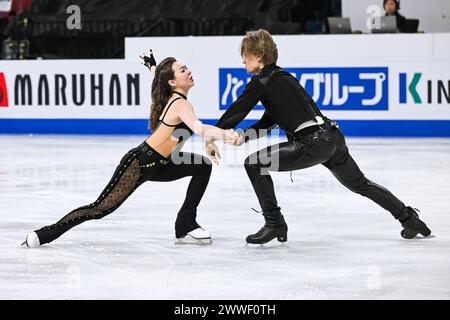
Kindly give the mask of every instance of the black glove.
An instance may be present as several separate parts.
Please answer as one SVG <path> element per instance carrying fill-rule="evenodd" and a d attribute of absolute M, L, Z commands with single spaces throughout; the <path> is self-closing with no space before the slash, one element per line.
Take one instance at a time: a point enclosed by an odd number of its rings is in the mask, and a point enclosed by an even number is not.
<path fill-rule="evenodd" d="M 144 60 L 143 64 L 151 70 L 151 67 L 156 67 L 157 64 L 152 52 L 151 48 L 150 50 L 150 56 L 145 56 L 147 55 L 141 56 L 140 57 Z"/>

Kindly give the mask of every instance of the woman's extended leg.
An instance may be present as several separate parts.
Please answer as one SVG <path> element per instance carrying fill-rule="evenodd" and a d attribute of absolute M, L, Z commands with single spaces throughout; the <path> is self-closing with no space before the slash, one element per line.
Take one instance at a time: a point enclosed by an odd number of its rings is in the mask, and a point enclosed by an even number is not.
<path fill-rule="evenodd" d="M 122 158 L 111 179 L 96 201 L 88 205 L 77 208 L 52 225 L 46 226 L 35 231 L 34 234 L 29 234 L 24 244 L 31 246 L 38 246 L 52 241 L 58 238 L 67 231 L 85 221 L 93 219 L 100 219 L 111 213 L 119 207 L 134 191 L 141 183 L 141 170 L 139 161 L 137 158 L 138 154 L 137 150 L 132 149 Z M 35 239 L 28 239 L 33 235 Z"/>

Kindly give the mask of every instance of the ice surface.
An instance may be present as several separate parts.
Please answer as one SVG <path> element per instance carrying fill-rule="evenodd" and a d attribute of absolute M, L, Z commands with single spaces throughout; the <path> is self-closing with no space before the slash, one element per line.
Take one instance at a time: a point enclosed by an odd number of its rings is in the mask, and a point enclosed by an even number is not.
<path fill-rule="evenodd" d="M 293 172 L 294 183 L 287 173 L 272 173 L 280 205 L 289 227 L 287 247 L 272 243 L 264 247 L 245 247 L 245 236 L 259 229 L 263 222 L 262 217 L 249 208 L 260 208 L 242 164 L 247 154 L 272 141 L 262 140 L 241 149 L 220 144 L 224 163 L 214 167 L 209 185 L 199 209 L 198 222 L 213 232 L 214 242 L 209 246 L 175 245 L 174 232 L 175 215 L 183 200 L 189 178 L 167 183 L 148 182 L 140 187 L 119 209 L 104 219 L 87 222 L 73 229 L 54 242 L 37 249 L 19 247 L 27 232 L 54 222 L 73 209 L 94 201 L 108 181 L 123 154 L 143 141 L 143 136 L 18 136 L 2 135 L 0 142 L 0 299 L 450 299 L 450 139 L 347 139 L 351 153 L 368 178 L 386 187 L 408 205 L 419 208 L 423 219 L 432 230 L 435 238 L 407 240 L 400 238 L 400 225 L 388 213 L 369 200 L 347 190 L 322 166 Z M 198 137 L 187 144 L 184 149 L 202 152 L 202 141 Z"/>

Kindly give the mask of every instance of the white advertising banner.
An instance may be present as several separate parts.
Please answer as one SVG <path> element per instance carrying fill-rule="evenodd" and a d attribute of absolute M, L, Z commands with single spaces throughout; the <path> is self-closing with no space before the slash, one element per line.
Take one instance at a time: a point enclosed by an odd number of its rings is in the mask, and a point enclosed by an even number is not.
<path fill-rule="evenodd" d="M 151 99 L 150 92 L 153 76 L 139 61 L 139 54 L 152 48 L 158 61 L 171 55 L 188 66 L 193 74 L 195 85 L 188 94 L 196 114 L 201 119 L 214 124 L 243 90 L 252 75 L 245 73 L 239 51 L 239 45 L 242 37 L 218 37 L 126 38 L 126 59 L 114 60 L 66 60 L 0 61 L 0 124 L 11 127 L 5 132 L 13 132 L 19 123 L 10 124 L 13 119 L 138 119 L 143 121 L 149 117 Z M 311 36 L 274 36 L 279 52 L 278 64 L 293 74 L 311 95 L 325 115 L 333 119 L 347 121 L 347 125 L 359 125 L 365 121 L 409 121 L 409 128 L 417 125 L 410 121 L 441 121 L 440 128 L 449 134 L 450 106 L 450 34 L 392 35 L 333 35 Z M 261 118 L 264 106 L 258 105 L 247 117 L 248 122 Z M 386 127 L 398 126 L 398 123 L 384 123 Z M 425 123 L 429 128 L 437 123 Z M 85 124 L 78 122 L 79 128 Z"/>
<path fill-rule="evenodd" d="M 44 118 L 62 118 L 93 119 L 97 118 L 112 119 L 146 118 L 149 112 L 150 100 L 151 75 L 148 70 L 137 62 L 132 63 L 126 60 L 41 60 L 33 61 L 0 61 L 0 118 L 31 118 L 35 119 Z"/>
<path fill-rule="evenodd" d="M 334 119 L 421 119 L 450 119 L 450 34 L 405 34 L 403 35 L 345 35 L 313 36 L 273 36 L 279 51 L 278 65 L 293 73 L 325 113 Z M 174 56 L 188 65 L 193 73 L 197 86 L 191 90 L 190 99 L 194 104 L 199 117 L 217 119 L 243 89 L 251 76 L 244 71 L 239 53 L 239 45 L 242 37 L 227 37 L 134 38 L 126 38 L 126 59 L 132 61 L 142 52 L 152 48 L 157 58 L 161 59 L 168 56 Z M 261 116 L 261 111 L 253 111 L 248 118 L 255 119 Z"/>

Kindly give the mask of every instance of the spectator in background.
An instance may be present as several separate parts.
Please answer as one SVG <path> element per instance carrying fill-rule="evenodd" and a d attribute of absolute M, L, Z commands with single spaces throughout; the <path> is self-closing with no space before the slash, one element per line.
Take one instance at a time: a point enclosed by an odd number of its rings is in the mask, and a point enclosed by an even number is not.
<path fill-rule="evenodd" d="M 399 32 L 403 32 L 404 27 L 406 19 L 405 17 L 401 15 L 398 11 L 400 10 L 400 4 L 398 0 L 384 0 L 383 3 L 383 7 L 386 13 L 384 14 L 387 16 L 392 16 L 392 15 L 396 16 L 396 18 L 397 28 Z"/>

